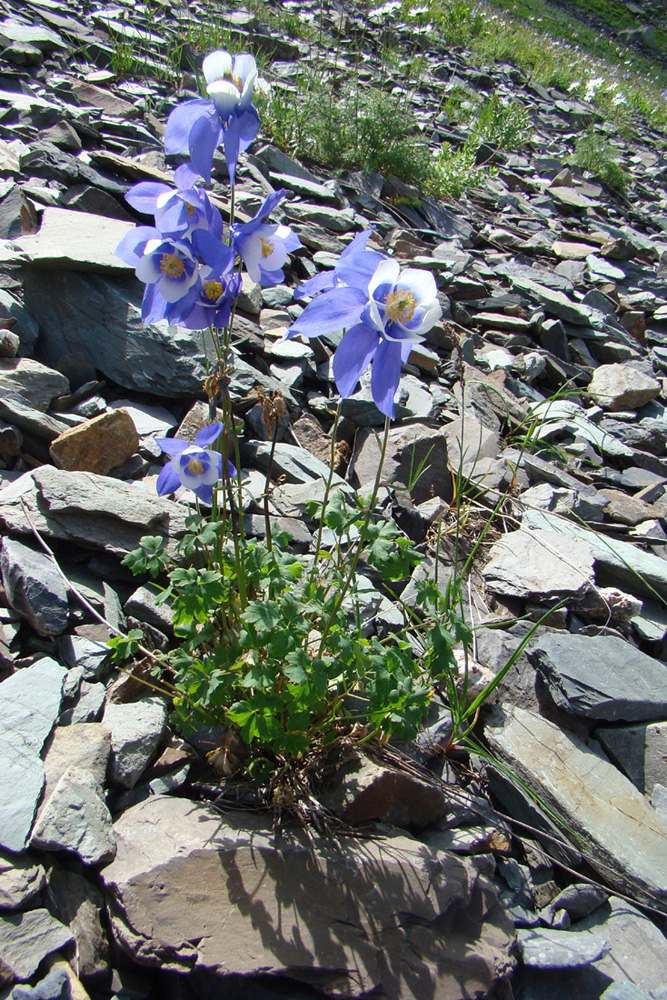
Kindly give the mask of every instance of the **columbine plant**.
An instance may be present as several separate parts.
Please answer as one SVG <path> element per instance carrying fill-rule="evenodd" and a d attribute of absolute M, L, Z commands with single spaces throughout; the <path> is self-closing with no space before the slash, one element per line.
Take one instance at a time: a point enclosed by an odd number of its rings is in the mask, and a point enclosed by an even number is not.
<path fill-rule="evenodd" d="M 356 573 L 360 564 L 369 564 L 384 582 L 407 578 L 420 557 L 392 520 L 377 515 L 375 508 L 382 473 L 379 467 L 372 496 L 349 505 L 341 493 L 332 494 L 335 439 L 341 404 L 333 427 L 331 470 L 321 503 L 310 503 L 308 513 L 319 527 L 312 557 L 293 555 L 286 533 L 272 533 L 267 507 L 265 542 L 244 534 L 242 477 L 228 386 L 232 369 L 231 334 L 243 264 L 252 279 L 266 286 L 282 282 L 288 255 L 302 246 L 291 228 L 267 221 L 286 195 L 282 190 L 269 195 L 253 219 L 242 224 L 234 219 L 234 187 L 238 157 L 258 132 L 259 120 L 251 99 L 257 70 L 252 56 L 214 52 L 203 61 L 209 99 L 189 100 L 170 113 L 165 136 L 166 153 L 187 153 L 191 159 L 174 172 L 174 186 L 142 181 L 127 194 L 129 204 L 155 221 L 128 232 L 115 251 L 145 284 L 142 319 L 209 331 L 217 357 L 205 383 L 212 419 L 220 407 L 223 418 L 201 429 L 192 443 L 171 437 L 157 441 L 169 458 L 157 480 L 158 495 L 169 495 L 184 486 L 197 500 L 174 559 L 166 553 L 160 537 L 146 537 L 125 562 L 136 572 L 153 576 L 172 611 L 178 647 L 161 656 L 163 670 L 173 679 L 174 706 L 185 728 L 203 720 L 224 726 L 226 746 L 234 739 L 245 751 L 246 768 L 281 773 L 317 750 L 327 751 L 342 739 L 362 741 L 375 735 L 413 737 L 435 693 L 456 670 L 451 644 L 466 633 L 455 615 L 438 632 L 438 649 L 409 639 L 420 613 L 406 612 L 406 637 L 363 635 Z M 315 337 L 345 329 L 333 359 L 334 378 L 342 400 L 351 395 L 370 364 L 373 400 L 385 417 L 384 453 L 403 361 L 442 315 L 432 274 L 414 268 L 403 270 L 388 255 L 367 248 L 371 230 L 357 234 L 331 270 L 304 283 L 294 297 L 311 299 L 285 337 Z M 226 226 L 204 188 L 211 178 L 213 155 L 222 143 L 231 183 L 231 215 Z M 276 426 L 282 401 L 267 402 L 266 417 Z M 134 639 L 113 641 L 119 657 L 137 647 Z M 325 527 L 334 535 L 333 551 L 321 549 Z"/>

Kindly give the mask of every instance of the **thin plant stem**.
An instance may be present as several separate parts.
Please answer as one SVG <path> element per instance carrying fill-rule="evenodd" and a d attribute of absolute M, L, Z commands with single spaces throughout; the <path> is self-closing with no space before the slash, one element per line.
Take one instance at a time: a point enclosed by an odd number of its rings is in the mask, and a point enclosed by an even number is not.
<path fill-rule="evenodd" d="M 354 577 L 359 558 L 363 550 L 372 514 L 375 507 L 382 477 L 382 473 L 387 450 L 390 425 L 390 418 L 386 415 L 383 438 L 379 463 L 372 494 L 361 529 L 357 545 L 353 555 L 348 575 L 339 594 L 334 608 L 322 631 L 319 650 L 319 655 L 321 656 L 326 638 L 336 615 L 340 609 Z"/>
<path fill-rule="evenodd" d="M 311 583 L 314 581 L 323 532 L 325 514 L 329 496 L 333 481 L 334 471 L 336 440 L 338 427 L 342 411 L 342 399 L 338 404 L 331 434 L 330 463 L 329 472 L 325 488 L 318 528 L 318 532 L 315 549 L 313 564 L 311 570 Z"/>

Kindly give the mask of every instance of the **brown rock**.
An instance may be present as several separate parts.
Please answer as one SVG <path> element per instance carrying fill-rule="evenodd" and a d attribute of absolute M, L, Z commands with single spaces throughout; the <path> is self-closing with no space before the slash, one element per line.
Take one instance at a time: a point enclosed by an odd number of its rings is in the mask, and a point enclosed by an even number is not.
<path fill-rule="evenodd" d="M 404 827 L 424 827 L 438 819 L 445 810 L 446 801 L 441 788 L 403 770 L 372 760 L 364 754 L 355 752 L 334 771 L 332 781 L 320 796 L 323 804 L 348 824 L 357 825 L 374 820 Z"/>
<path fill-rule="evenodd" d="M 616 363 L 601 365 L 595 370 L 587 391 L 601 407 L 613 412 L 637 408 L 652 400 L 660 393 L 661 385 L 658 380 L 629 365 Z"/>
<path fill-rule="evenodd" d="M 499 905 L 495 889 L 474 863 L 443 851 L 437 853 L 410 837 L 394 834 L 360 838 L 324 836 L 283 826 L 279 837 L 264 816 L 230 811 L 223 815 L 210 806 L 174 797 L 154 796 L 125 811 L 114 826 L 119 844 L 115 861 L 100 873 L 105 886 L 113 935 L 124 952 L 141 965 L 183 972 L 206 970 L 218 976 L 282 975 L 314 987 L 324 995 L 355 996 L 377 992 L 388 1000 L 455 1000 L 486 995 L 496 982 L 512 972 L 513 925 Z"/>
<path fill-rule="evenodd" d="M 71 471 L 84 471 L 105 475 L 128 459 L 136 452 L 139 442 L 139 437 L 131 417 L 127 411 L 123 408 L 102 414 L 64 432 L 53 441 L 50 448 L 50 454 L 57 467 Z"/>
<path fill-rule="evenodd" d="M 646 329 L 645 316 L 644 312 L 640 310 L 629 310 L 621 316 L 621 322 L 624 328 L 640 343 L 644 341 L 645 329 Z"/>
<path fill-rule="evenodd" d="M 614 522 L 630 525 L 637 525 L 644 521 L 662 516 L 660 510 L 635 496 L 631 496 L 621 491 L 610 488 L 604 488 L 598 491 L 610 501 L 604 512 L 605 518 Z"/>

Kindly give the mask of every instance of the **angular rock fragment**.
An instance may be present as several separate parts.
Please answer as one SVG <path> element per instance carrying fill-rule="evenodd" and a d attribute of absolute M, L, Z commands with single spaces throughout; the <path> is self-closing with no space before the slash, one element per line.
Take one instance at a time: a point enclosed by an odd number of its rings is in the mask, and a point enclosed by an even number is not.
<path fill-rule="evenodd" d="M 667 666 L 618 637 L 606 635 L 592 636 L 564 633 L 547 633 L 536 638 L 529 644 L 528 653 L 530 661 L 542 674 L 551 697 L 560 708 L 591 719 L 634 721 L 665 718 L 667 714 Z"/>
<path fill-rule="evenodd" d="M 66 431 L 51 443 L 50 454 L 56 466 L 69 471 L 82 471 L 106 475 L 113 469 L 120 465 L 135 453 L 139 444 L 139 437 L 131 417 L 124 409 L 116 409 L 93 418 Z"/>
<path fill-rule="evenodd" d="M 43 552 L 35 550 L 11 538 L 5 538 L 0 549 L 0 573 L 9 604 L 25 618 L 40 634 L 51 636 L 64 632 L 69 622 L 69 610 L 67 590 L 61 576 L 56 569 L 52 558 Z"/>
<path fill-rule="evenodd" d="M 26 846 L 39 800 L 44 784 L 44 765 L 40 756 L 44 743 L 56 723 L 60 708 L 65 669 L 53 660 L 45 657 L 32 666 L 18 671 L 0 684 L 0 800 L 3 804 L 0 814 L 0 847 L 20 853 Z"/>
<path fill-rule="evenodd" d="M 490 591 L 504 595 L 538 599 L 550 598 L 556 600 L 566 596 L 582 596 L 593 583 L 593 556 L 590 547 L 552 532 L 539 530 L 531 531 L 519 530 L 507 533 L 491 547 L 489 559 L 482 572 Z"/>
<path fill-rule="evenodd" d="M 112 782 L 126 788 L 132 788 L 136 783 L 157 752 L 167 720 L 167 709 L 163 698 L 151 695 L 129 703 L 108 703 L 104 713 L 103 723 L 111 732 L 111 755 L 109 763 L 109 777 Z"/>
<path fill-rule="evenodd" d="M 31 836 L 31 847 L 48 851 L 66 850 L 76 853 L 85 864 L 97 864 L 110 861 L 115 853 L 115 838 L 113 832 L 111 816 L 102 796 L 102 790 L 88 769 L 81 767 L 69 767 L 64 773 L 41 810 Z"/>
<path fill-rule="evenodd" d="M 657 380 L 628 365 L 618 364 L 608 364 L 597 367 L 586 391 L 605 409 L 614 412 L 637 408 L 652 400 L 659 394 L 661 387 Z"/>
<path fill-rule="evenodd" d="M 25 982 L 34 975 L 44 958 L 68 945 L 74 938 L 68 928 L 52 917 L 46 909 L 34 909 L 26 912 L 8 915 L 0 915 L 0 953 L 3 963 L 10 970 L 17 982 Z"/>

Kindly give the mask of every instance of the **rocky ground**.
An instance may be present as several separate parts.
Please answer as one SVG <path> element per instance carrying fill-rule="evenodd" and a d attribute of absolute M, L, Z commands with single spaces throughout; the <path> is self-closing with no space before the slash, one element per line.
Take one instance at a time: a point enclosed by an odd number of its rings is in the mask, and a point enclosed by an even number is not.
<path fill-rule="evenodd" d="M 192 437 L 204 418 L 199 336 L 140 324 L 141 285 L 111 251 L 135 220 L 122 196 L 137 179 L 170 177 L 160 151 L 166 110 L 174 103 L 174 84 L 119 81 L 109 69 L 113 31 L 128 39 L 151 32 L 157 56 L 198 9 L 157 7 L 148 23 L 141 7 L 3 0 L 0 27 L 0 560 L 0 984 L 8 998 L 296 998 L 333 997 L 659 1000 L 667 997 L 667 786 L 666 555 L 667 173 L 664 138 L 644 126 L 629 144 L 608 122 L 602 129 L 632 183 L 625 198 L 568 165 L 575 138 L 595 117 L 593 106 L 533 83 L 511 65 L 479 69 L 462 53 L 432 47 L 413 105 L 434 145 L 466 137 L 442 115 L 432 82 L 515 99 L 527 109 L 535 131 L 521 154 L 489 150 L 496 173 L 455 205 L 422 198 L 389 177 L 349 173 L 333 180 L 258 139 L 241 163 L 237 205 L 249 217 L 275 187 L 289 190 L 282 217 L 296 228 L 306 249 L 294 256 L 285 287 L 244 287 L 232 397 L 244 422 L 243 465 L 260 492 L 269 449 L 260 415 L 260 393 L 282 392 L 290 418 L 273 460 L 272 513 L 304 551 L 314 539 L 303 509 L 321 480 L 336 401 L 329 365 L 335 337 L 316 347 L 279 339 L 300 310 L 289 286 L 329 265 L 355 233 L 375 222 L 375 244 L 436 276 L 445 317 L 405 366 L 386 476 L 401 475 L 414 448 L 437 455 L 412 492 L 386 488 L 381 503 L 424 549 L 435 519 L 454 529 L 452 470 L 462 468 L 468 543 L 504 498 L 476 559 L 466 612 L 475 630 L 474 675 L 484 681 L 502 668 L 537 619 L 553 608 L 494 695 L 478 734 L 496 761 L 442 759 L 426 734 L 418 747 L 352 757 L 323 785 L 321 803 L 354 837 L 274 827 L 272 814 L 237 801 L 202 753 L 171 732 L 166 702 L 109 666 L 108 627 L 141 627 L 153 649 L 169 643 L 172 622 L 119 563 L 144 533 L 163 534 L 170 545 L 183 533 L 188 498 L 157 499 L 153 485 L 162 463 L 155 436 Z M 378 414 L 366 383 L 344 406 L 343 472 L 360 489 L 376 475 Z M 314 46 L 291 39 L 237 7 L 229 22 L 271 56 L 270 78 L 288 83 Z M 358 62 L 353 35 L 361 21 L 330 6 L 323 23 L 343 28 L 337 72 Z M 368 619 L 378 627 L 395 628 L 392 603 L 368 584 Z M 219 161 L 214 192 L 226 202 L 225 166 Z M 377 54 L 362 60 L 361 80 L 378 73 Z M 47 543 L 72 586 L 69 590 L 39 539 Z M 443 546 L 440 580 L 454 572 Z M 247 525 L 262 528 L 251 506 Z"/>

